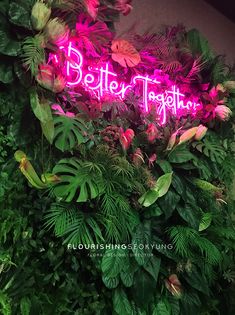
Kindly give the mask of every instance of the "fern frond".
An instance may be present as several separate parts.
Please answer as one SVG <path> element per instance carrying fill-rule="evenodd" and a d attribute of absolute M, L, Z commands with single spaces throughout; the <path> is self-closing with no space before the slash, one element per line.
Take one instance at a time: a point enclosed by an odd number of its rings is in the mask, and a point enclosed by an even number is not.
<path fill-rule="evenodd" d="M 34 37 L 29 37 L 24 40 L 22 48 L 23 52 L 21 56 L 24 66 L 25 64 L 26 69 L 31 71 L 32 75 L 35 75 L 37 72 L 39 64 L 43 63 L 45 60 L 45 51 L 43 47 L 43 40 L 41 36 L 38 35 Z"/>
<path fill-rule="evenodd" d="M 191 228 L 182 226 L 175 226 L 167 230 L 173 242 L 175 249 L 177 253 L 184 257 L 193 256 L 195 255 L 195 249 L 199 251 L 206 262 L 212 265 L 220 264 L 222 258 L 221 254 L 218 248 L 210 241 L 204 237 L 203 237 L 195 230 Z"/>
<path fill-rule="evenodd" d="M 53 228 L 56 236 L 65 238 L 64 244 L 72 243 L 73 244 L 93 244 L 104 240 L 102 236 L 101 230 L 95 216 L 90 215 L 86 215 L 82 212 L 78 210 L 75 206 L 70 206 L 66 204 L 54 203 L 48 212 L 45 216 L 45 228 L 49 229 Z"/>

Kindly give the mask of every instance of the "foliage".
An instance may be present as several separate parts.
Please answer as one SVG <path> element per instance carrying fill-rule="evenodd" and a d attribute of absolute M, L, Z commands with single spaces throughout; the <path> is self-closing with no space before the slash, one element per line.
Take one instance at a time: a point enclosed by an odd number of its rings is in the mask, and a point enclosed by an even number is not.
<path fill-rule="evenodd" d="M 120 13 L 130 12 L 130 1 L 102 0 L 90 10 L 88 1 L 60 0 L 47 1 L 53 19 L 57 18 L 55 33 L 62 27 L 64 31 L 61 41 L 65 41 L 68 34 L 78 37 L 79 48 L 93 65 L 107 60 L 124 83 L 134 74 L 146 72 L 153 74 L 153 66 L 161 70 L 162 81 L 167 85 L 170 78 L 180 87 L 200 96 L 202 108 L 193 119 L 186 115 L 176 118 L 167 117 L 167 125 L 158 125 L 155 113 L 144 114 L 139 111 L 140 100 L 130 92 L 123 100 L 98 99 L 81 87 L 69 88 L 64 86 L 65 80 L 63 70 L 51 57 L 58 49 L 56 42 L 50 42 L 46 29 L 37 32 L 31 21 L 31 13 L 36 1 L 26 0 L 22 1 L 4 0 L 0 3 L 0 115 L 1 119 L 0 136 L 0 242 L 0 312 L 5 315 L 53 314 L 114 315 L 149 315 L 162 314 L 175 315 L 234 314 L 232 299 L 234 290 L 234 164 L 234 125 L 233 116 L 228 120 L 230 113 L 235 107 L 234 74 L 221 57 L 216 57 L 205 38 L 196 30 L 187 31 L 181 26 L 169 27 L 158 34 L 126 34 L 124 39 L 114 39 L 112 23 Z M 221 104 L 226 108 L 225 122 L 215 112 Z M 37 77 L 40 72 L 44 84 L 38 85 Z M 67 58 L 62 51 L 57 55 L 62 61 Z M 46 89 L 51 83 L 57 89 Z M 203 128 L 203 135 L 197 132 Z"/>

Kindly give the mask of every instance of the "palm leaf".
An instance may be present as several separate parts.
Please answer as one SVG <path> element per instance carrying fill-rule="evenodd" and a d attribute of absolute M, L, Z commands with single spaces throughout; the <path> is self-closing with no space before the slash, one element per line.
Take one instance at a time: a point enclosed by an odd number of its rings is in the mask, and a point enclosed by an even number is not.
<path fill-rule="evenodd" d="M 42 37 L 38 35 L 38 36 L 33 37 L 29 37 L 24 40 L 22 48 L 23 52 L 21 56 L 24 66 L 25 64 L 26 69 L 31 71 L 32 75 L 35 75 L 37 72 L 39 64 L 43 63 L 45 60 L 45 52 L 43 46 L 43 41 Z"/>

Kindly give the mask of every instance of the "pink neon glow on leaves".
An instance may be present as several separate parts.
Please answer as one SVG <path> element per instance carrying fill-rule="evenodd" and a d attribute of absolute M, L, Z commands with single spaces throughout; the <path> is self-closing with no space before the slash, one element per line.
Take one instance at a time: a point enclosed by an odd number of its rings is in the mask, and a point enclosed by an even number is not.
<path fill-rule="evenodd" d="M 124 100 L 130 92 L 135 92 L 142 97 L 143 112 L 148 113 L 152 108 L 156 108 L 156 112 L 158 116 L 159 123 L 163 125 L 166 123 L 167 117 L 167 113 L 169 112 L 178 117 L 191 113 L 193 117 L 196 112 L 202 108 L 196 96 L 191 96 L 190 99 L 175 85 L 168 79 L 163 76 L 157 74 L 156 69 L 154 76 L 144 75 L 139 74 L 132 77 L 129 83 L 118 81 L 118 74 L 113 71 L 111 65 L 107 62 L 91 66 L 85 66 L 86 60 L 85 61 L 82 54 L 77 48 L 77 43 L 70 41 L 67 47 L 62 46 L 60 48 L 67 56 L 64 63 L 64 71 L 67 77 L 67 86 L 72 87 L 80 86 L 84 88 L 99 100 L 105 98 L 119 99 Z M 56 63 L 60 59 L 55 54 L 54 58 Z M 162 86 L 162 82 L 164 82 L 164 89 Z"/>

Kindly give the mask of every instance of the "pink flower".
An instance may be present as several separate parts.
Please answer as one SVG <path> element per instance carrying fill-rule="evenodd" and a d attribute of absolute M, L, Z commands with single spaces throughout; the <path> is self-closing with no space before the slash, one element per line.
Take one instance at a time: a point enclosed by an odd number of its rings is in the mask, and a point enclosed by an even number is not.
<path fill-rule="evenodd" d="M 117 3 L 115 5 L 115 9 L 116 9 L 121 12 L 125 16 L 129 14 L 133 8 L 131 4 L 129 4 L 133 1 L 131 0 L 117 0 Z"/>
<path fill-rule="evenodd" d="M 152 167 L 153 167 L 153 163 L 156 161 L 157 157 L 157 156 L 155 153 L 153 154 L 149 157 L 149 168 Z"/>
<path fill-rule="evenodd" d="M 232 113 L 232 112 L 229 107 L 228 107 L 224 105 L 220 105 L 216 107 L 214 111 L 215 111 L 215 113 L 216 117 L 223 121 L 228 120 Z"/>
<path fill-rule="evenodd" d="M 150 143 L 154 142 L 157 137 L 158 133 L 157 127 L 152 123 L 150 125 L 149 123 L 147 130 L 146 129 L 147 138 Z"/>
<path fill-rule="evenodd" d="M 121 144 L 123 149 L 126 150 L 129 148 L 134 137 L 134 131 L 131 129 L 127 129 L 124 133 L 122 129 L 121 128 L 121 134 L 120 132 L 119 140 Z"/>

